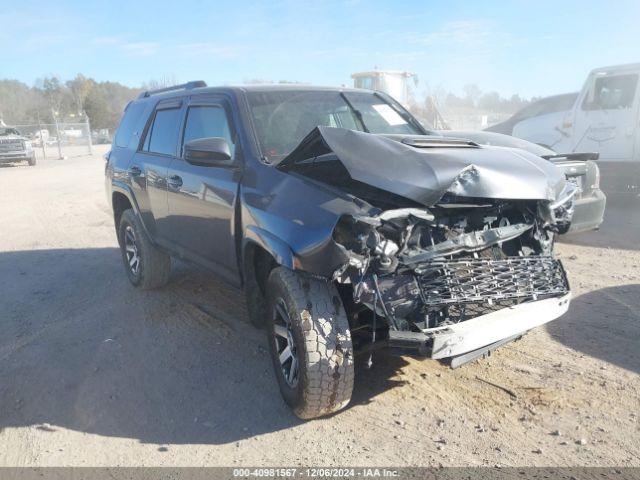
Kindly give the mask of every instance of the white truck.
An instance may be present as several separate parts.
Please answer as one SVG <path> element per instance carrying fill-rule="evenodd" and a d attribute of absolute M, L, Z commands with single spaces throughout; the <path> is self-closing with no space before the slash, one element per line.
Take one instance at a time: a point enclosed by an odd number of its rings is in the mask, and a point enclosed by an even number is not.
<path fill-rule="evenodd" d="M 549 128 L 560 130 L 562 137 L 553 149 L 557 151 L 569 152 L 582 151 L 594 151 L 599 153 L 601 161 L 636 161 L 640 159 L 640 117 L 639 113 L 640 95 L 638 91 L 640 71 L 640 63 L 594 69 L 589 75 L 572 108 L 564 118 L 561 125 L 550 125 Z M 520 136 L 517 126 L 514 130 L 515 136 Z"/>
<path fill-rule="evenodd" d="M 535 143 L 541 144 L 558 152 L 599 152 L 601 160 L 631 161 L 640 159 L 640 100 L 639 87 L 640 63 L 598 68 L 591 71 L 581 91 L 577 94 L 558 95 L 540 100 L 522 110 L 505 122 L 488 128 L 485 130 L 508 134 Z M 509 131 L 504 131 L 503 125 L 508 124 Z M 543 109 L 548 105 L 547 110 L 537 111 Z"/>
<path fill-rule="evenodd" d="M 635 63 L 594 69 L 590 72 L 582 89 L 569 109 L 559 114 L 537 116 L 535 119 L 516 122 L 513 126 L 512 135 L 535 143 L 544 144 L 558 153 L 587 152 L 597 152 L 599 156 L 599 165 L 602 172 L 602 188 L 608 194 L 632 194 L 636 199 L 640 191 L 640 63 Z M 541 142 L 540 138 L 554 139 L 553 143 Z"/>

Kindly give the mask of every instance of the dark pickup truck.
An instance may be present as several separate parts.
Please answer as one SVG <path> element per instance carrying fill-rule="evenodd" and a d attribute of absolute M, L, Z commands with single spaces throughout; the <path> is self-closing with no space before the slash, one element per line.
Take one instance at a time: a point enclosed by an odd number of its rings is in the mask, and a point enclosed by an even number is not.
<path fill-rule="evenodd" d="M 266 330 L 275 373 L 284 399 L 300 418 L 313 418 L 342 409 L 351 399 L 356 354 L 369 359 L 378 346 L 441 360 L 457 367 L 562 315 L 568 309 L 571 295 L 563 265 L 552 255 L 555 237 L 570 230 L 578 189 L 555 164 L 527 151 L 480 145 L 470 140 L 432 136 L 400 105 L 385 94 L 363 90 L 293 86 L 206 87 L 205 82 L 193 82 L 167 89 L 145 92 L 127 106 L 106 162 L 106 187 L 126 272 L 132 284 L 141 288 L 161 287 L 169 280 L 172 256 L 203 265 L 230 283 L 244 289 L 251 321 Z"/>

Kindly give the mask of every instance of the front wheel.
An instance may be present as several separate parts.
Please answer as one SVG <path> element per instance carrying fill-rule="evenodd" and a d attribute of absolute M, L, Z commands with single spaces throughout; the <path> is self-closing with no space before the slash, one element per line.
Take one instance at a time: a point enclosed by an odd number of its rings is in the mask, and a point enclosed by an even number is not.
<path fill-rule="evenodd" d="M 351 399 L 354 377 L 354 366 L 353 349 L 348 321 L 339 294 L 333 284 L 280 266 L 271 272 L 267 285 L 268 308 L 267 333 L 273 365 L 282 396 L 297 416 L 303 419 L 311 419 L 335 412 L 345 407 Z"/>

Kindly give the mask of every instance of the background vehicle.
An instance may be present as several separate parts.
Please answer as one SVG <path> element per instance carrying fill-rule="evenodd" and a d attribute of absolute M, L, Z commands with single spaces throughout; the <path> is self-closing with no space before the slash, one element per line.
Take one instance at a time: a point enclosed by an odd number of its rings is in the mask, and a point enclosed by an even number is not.
<path fill-rule="evenodd" d="M 355 88 L 369 90 L 382 91 L 399 101 L 402 105 L 406 105 L 411 87 L 412 82 L 414 87 L 418 81 L 416 73 L 404 71 L 396 71 L 374 70 L 372 71 L 358 72 L 351 74 Z"/>
<path fill-rule="evenodd" d="M 594 160 L 598 158 L 597 154 L 587 153 L 573 153 L 567 154 L 557 153 L 543 146 L 515 137 L 487 131 L 462 131 L 442 130 L 437 132 L 445 137 L 460 138 L 465 138 L 479 144 L 521 149 L 547 159 L 563 170 L 567 178 L 578 186 L 580 190 L 576 195 L 575 210 L 569 233 L 576 233 L 598 229 L 603 222 L 606 203 L 606 197 L 600 188 L 600 169 Z"/>
<path fill-rule="evenodd" d="M 581 151 L 594 151 L 599 153 L 601 161 L 638 161 L 640 153 L 638 141 L 640 132 L 639 119 L 639 109 L 638 78 L 640 74 L 640 63 L 594 69 L 589 75 L 572 109 L 566 116 L 560 128 L 563 134 L 563 139 L 554 146 L 554 150 L 570 152 Z M 556 127 L 549 125 L 548 129 Z"/>
<path fill-rule="evenodd" d="M 396 101 L 382 93 L 350 89 L 280 86 L 207 88 L 203 81 L 144 93 L 128 106 L 106 161 L 106 186 L 127 275 L 133 286 L 155 288 L 168 282 L 172 255 L 195 262 L 245 290 L 252 323 L 265 326 L 274 368 L 283 398 L 300 418 L 313 418 L 339 410 L 349 402 L 353 387 L 355 354 L 370 352 L 378 338 L 393 347 L 437 359 L 448 359 L 454 367 L 472 360 L 567 312 L 571 295 L 563 266 L 552 254 L 554 236 L 568 231 L 573 213 L 576 188 L 556 167 L 540 157 L 521 150 L 482 146 L 467 141 L 432 136 Z"/>
<path fill-rule="evenodd" d="M 0 163 L 11 163 L 23 161 L 27 161 L 30 166 L 34 166 L 36 162 L 35 152 L 30 141 L 21 135 L 17 129 L 10 127 L 0 127 Z"/>
<path fill-rule="evenodd" d="M 584 152 L 595 152 L 599 154 L 599 165 L 602 172 L 602 189 L 614 201 L 631 208 L 637 208 L 640 189 L 640 98 L 639 89 L 640 63 L 598 68 L 590 72 L 581 91 L 577 94 L 560 95 L 541 100 L 527 107 L 506 122 L 490 127 L 486 131 L 509 134 L 536 143 L 547 146 L 557 152 L 565 153 Z M 544 104 L 551 104 L 554 98 L 558 106 L 553 112 L 539 113 L 546 110 Z M 529 117 L 522 121 L 522 115 Z"/>
<path fill-rule="evenodd" d="M 599 165 L 602 171 L 602 188 L 615 202 L 628 208 L 637 209 L 640 201 L 640 126 L 640 96 L 639 89 L 640 63 L 594 69 L 589 75 L 572 111 L 567 114 L 561 128 L 564 138 L 553 147 L 556 151 L 570 152 L 583 151 L 599 152 L 600 157 Z"/>
<path fill-rule="evenodd" d="M 91 139 L 92 143 L 97 144 L 108 144 L 112 142 L 112 137 L 108 129 L 101 129 L 97 130 L 93 130 L 91 133 Z"/>
<path fill-rule="evenodd" d="M 577 92 L 546 97 L 534 102 L 517 112 L 511 117 L 505 121 L 488 127 L 484 131 L 516 136 L 531 142 L 552 148 L 561 140 L 563 134 L 556 129 L 561 126 L 566 114 L 570 111 L 578 96 Z"/>

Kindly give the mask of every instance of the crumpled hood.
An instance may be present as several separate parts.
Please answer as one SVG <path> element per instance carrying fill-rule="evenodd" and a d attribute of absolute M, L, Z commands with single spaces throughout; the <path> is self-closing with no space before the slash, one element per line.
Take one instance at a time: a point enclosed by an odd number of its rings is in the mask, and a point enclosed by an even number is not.
<path fill-rule="evenodd" d="M 462 144 L 455 146 L 439 146 L 432 136 L 384 136 L 338 128 L 319 126 L 312 131 L 293 152 L 279 163 L 278 168 L 288 169 L 299 162 L 323 155 L 333 153 L 344 166 L 353 179 L 404 197 L 428 206 L 435 205 L 447 192 L 466 197 L 523 200 L 556 200 L 567 182 L 561 170 L 551 163 L 535 155 L 522 150 Z M 417 147 L 402 142 L 423 145 Z"/>

